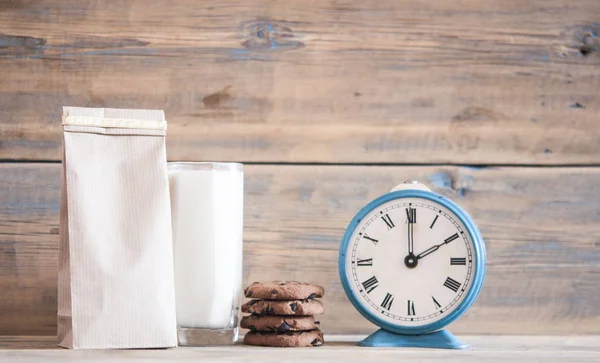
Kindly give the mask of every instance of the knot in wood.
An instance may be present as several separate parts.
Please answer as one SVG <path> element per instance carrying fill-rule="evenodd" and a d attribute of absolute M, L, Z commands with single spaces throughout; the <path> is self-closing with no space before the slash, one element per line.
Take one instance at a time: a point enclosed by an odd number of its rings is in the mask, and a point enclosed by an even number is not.
<path fill-rule="evenodd" d="M 600 32 L 600 24 L 593 24 L 589 25 L 580 25 L 572 27 L 566 31 L 566 37 L 567 47 L 575 49 L 579 51 L 581 55 L 588 56 L 590 53 L 600 51 L 600 39 L 598 35 Z"/>
<path fill-rule="evenodd" d="M 284 22 L 270 21 L 254 21 L 243 25 L 245 36 L 248 39 L 241 43 L 243 47 L 251 51 L 278 50 L 289 50 L 304 47 L 304 43 L 296 39 L 297 37 L 291 29 Z"/>

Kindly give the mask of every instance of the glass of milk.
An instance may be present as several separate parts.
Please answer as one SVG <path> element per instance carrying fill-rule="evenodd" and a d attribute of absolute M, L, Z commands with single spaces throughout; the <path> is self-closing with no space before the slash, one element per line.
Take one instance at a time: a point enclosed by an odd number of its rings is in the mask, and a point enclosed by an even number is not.
<path fill-rule="evenodd" d="M 171 201 L 174 255 L 176 309 L 179 345 L 212 345 L 233 344 L 237 340 L 242 284 L 243 180 L 243 165 L 235 163 L 195 162 L 172 162 L 168 164 Z"/>

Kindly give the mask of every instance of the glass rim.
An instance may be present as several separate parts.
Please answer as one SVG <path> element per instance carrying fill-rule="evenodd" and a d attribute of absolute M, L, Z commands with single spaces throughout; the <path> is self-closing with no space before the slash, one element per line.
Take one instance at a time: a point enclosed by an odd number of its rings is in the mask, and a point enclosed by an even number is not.
<path fill-rule="evenodd" d="M 234 162 L 200 162 L 178 161 L 168 161 L 167 166 L 168 170 L 185 170 L 208 171 L 214 170 L 219 171 L 236 171 L 243 172 L 243 164 Z"/>

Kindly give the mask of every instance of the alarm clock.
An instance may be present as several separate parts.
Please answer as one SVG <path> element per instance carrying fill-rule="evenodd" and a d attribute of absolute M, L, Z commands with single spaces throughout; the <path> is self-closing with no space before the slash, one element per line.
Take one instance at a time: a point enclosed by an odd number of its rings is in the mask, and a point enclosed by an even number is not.
<path fill-rule="evenodd" d="M 416 182 L 406 182 L 369 203 L 359 211 L 349 224 L 342 239 L 338 261 L 340 278 L 346 294 L 353 305 L 365 318 L 381 328 L 358 344 L 364 346 L 425 347 L 459 349 L 467 346 L 443 328 L 464 314 L 475 301 L 482 288 L 486 266 L 486 256 L 484 240 L 472 218 L 454 202 Z"/>

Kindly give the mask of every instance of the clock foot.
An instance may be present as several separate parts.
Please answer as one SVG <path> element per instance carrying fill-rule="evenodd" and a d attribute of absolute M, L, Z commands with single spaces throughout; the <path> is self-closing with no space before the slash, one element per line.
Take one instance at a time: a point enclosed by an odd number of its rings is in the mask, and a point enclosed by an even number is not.
<path fill-rule="evenodd" d="M 423 348 L 446 349 L 464 349 L 469 347 L 448 331 L 446 330 L 441 330 L 433 333 L 420 335 L 405 335 L 393 333 L 382 329 L 380 329 L 358 343 L 359 346 L 374 347 L 402 347 Z"/>

